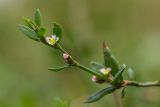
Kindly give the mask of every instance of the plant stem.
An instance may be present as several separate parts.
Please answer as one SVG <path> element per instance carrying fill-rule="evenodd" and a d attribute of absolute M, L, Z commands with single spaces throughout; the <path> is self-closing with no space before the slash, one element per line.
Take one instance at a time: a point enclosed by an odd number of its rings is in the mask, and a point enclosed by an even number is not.
<path fill-rule="evenodd" d="M 147 82 L 141 83 L 143 82 L 139 82 L 126 80 L 125 81 L 126 86 L 130 86 L 141 87 L 156 87 L 160 86 L 160 81 Z"/>
<path fill-rule="evenodd" d="M 117 93 L 116 92 L 112 92 L 114 93 L 112 94 L 116 105 L 116 107 L 123 107 L 123 104 L 121 99 Z"/>
<path fill-rule="evenodd" d="M 70 56 L 67 52 L 68 51 L 64 51 L 66 50 L 62 48 L 60 44 L 57 44 L 57 49 L 58 49 L 63 53 L 67 53 L 70 57 L 74 64 L 72 65 L 86 71 L 89 73 L 94 75 L 105 80 L 106 78 L 102 75 L 104 74 L 101 74 L 92 70 L 93 69 L 90 69 L 80 64 Z"/>
<path fill-rule="evenodd" d="M 68 54 L 73 62 L 72 66 L 74 66 L 86 71 L 89 73 L 94 75 L 105 80 L 107 79 L 103 76 L 103 74 L 93 71 L 93 70 L 86 67 L 80 64 L 70 56 L 67 52 L 60 44 L 56 44 L 56 49 L 58 49 L 63 53 L 64 53 Z M 51 45 L 47 44 L 45 40 L 42 41 L 42 42 L 47 45 L 51 47 L 53 47 Z"/>
<path fill-rule="evenodd" d="M 93 69 L 90 69 L 78 63 L 76 66 L 77 67 L 88 72 L 89 73 L 94 75 L 105 80 L 107 79 L 102 75 L 104 74 L 101 74 L 92 70 Z"/>
<path fill-rule="evenodd" d="M 63 53 L 67 53 L 65 49 L 63 48 L 62 47 L 60 44 L 57 44 L 57 49 L 58 49 Z"/>

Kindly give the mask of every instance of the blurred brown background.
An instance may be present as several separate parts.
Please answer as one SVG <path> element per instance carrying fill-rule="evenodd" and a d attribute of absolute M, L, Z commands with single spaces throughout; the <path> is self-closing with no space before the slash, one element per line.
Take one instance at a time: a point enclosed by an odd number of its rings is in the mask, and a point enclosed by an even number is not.
<path fill-rule="evenodd" d="M 55 73 L 47 70 L 48 67 L 59 66 L 64 64 L 61 54 L 55 50 L 33 41 L 24 36 L 18 29 L 18 24 L 22 23 L 22 17 L 27 16 L 33 18 L 34 9 L 39 8 L 41 11 L 43 19 L 43 24 L 49 28 L 48 35 L 51 35 L 52 22 L 58 22 L 64 29 L 62 44 L 73 56 L 76 59 L 84 65 L 90 66 L 89 62 L 93 60 L 103 63 L 102 46 L 102 42 L 105 41 L 110 47 L 121 63 L 125 63 L 135 71 L 135 75 L 134 79 L 138 81 L 151 81 L 160 79 L 160 26 L 160 0 L 82 0 L 0 0 L 0 107 L 54 107 L 54 98 L 58 96 L 64 99 L 72 100 L 71 107 L 115 107 L 115 104 L 111 95 L 106 96 L 101 100 L 93 104 L 88 104 L 86 105 L 82 103 L 87 96 L 99 89 L 106 86 L 104 85 L 98 85 L 91 82 L 91 75 L 88 74 L 78 69 L 70 68 L 59 73 Z M 135 88 L 133 87 L 128 89 L 126 98 L 123 100 L 125 107 L 160 107 L 160 88 Z"/>

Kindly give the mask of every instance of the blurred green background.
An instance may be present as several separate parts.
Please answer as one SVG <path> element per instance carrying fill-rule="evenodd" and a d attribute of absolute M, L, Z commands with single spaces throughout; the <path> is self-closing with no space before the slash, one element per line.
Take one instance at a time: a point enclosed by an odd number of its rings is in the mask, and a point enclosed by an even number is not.
<path fill-rule="evenodd" d="M 0 0 L 0 107 L 54 107 L 54 100 L 57 96 L 63 99 L 71 100 L 71 107 L 115 107 L 115 103 L 111 95 L 106 96 L 101 100 L 95 103 L 86 105 L 82 103 L 87 96 L 99 89 L 106 86 L 104 85 L 98 85 L 91 82 L 91 75 L 88 74 L 78 69 L 71 68 L 67 69 L 63 72 L 55 73 L 47 70 L 48 67 L 59 66 L 65 64 L 60 53 L 44 45 L 27 38 L 18 30 L 18 26 L 22 21 L 22 16 L 27 16 L 33 18 L 34 9 L 39 8 L 41 11 L 43 19 L 43 24 L 49 28 L 48 35 L 51 35 L 52 22 L 58 22 L 64 29 L 62 44 L 73 57 L 84 65 L 90 66 L 89 62 L 93 60 L 103 63 L 102 46 L 102 42 L 105 41 L 110 47 L 121 64 L 125 63 L 135 71 L 135 75 L 134 79 L 138 81 L 151 81 L 160 79 L 160 35 L 160 0 L 81 0 Z M 123 101 L 125 107 L 160 107 L 160 88 L 138 88 L 130 87 L 127 91 L 127 95 Z"/>

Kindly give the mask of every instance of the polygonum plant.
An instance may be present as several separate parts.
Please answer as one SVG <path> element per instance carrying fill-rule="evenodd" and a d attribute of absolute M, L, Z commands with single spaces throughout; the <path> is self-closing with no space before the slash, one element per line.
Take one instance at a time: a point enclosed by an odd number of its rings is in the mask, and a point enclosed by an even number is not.
<path fill-rule="evenodd" d="M 24 24 L 19 25 L 19 27 L 20 31 L 24 33 L 24 35 L 25 35 L 35 41 L 40 42 L 44 44 L 60 51 L 63 55 L 64 56 L 62 56 L 66 63 L 66 65 L 60 67 L 50 68 L 49 69 L 49 70 L 57 72 L 69 67 L 73 66 L 83 70 L 92 75 L 93 75 L 92 79 L 91 80 L 96 83 L 100 84 L 105 83 L 107 83 L 107 87 L 101 89 L 86 99 L 85 103 L 91 103 L 97 101 L 106 95 L 114 92 L 117 90 L 122 89 L 122 94 L 121 92 L 122 99 L 125 95 L 125 91 L 128 86 L 143 87 L 149 87 L 156 86 L 160 86 L 160 81 L 147 82 L 143 83 L 134 81 L 126 80 L 124 79 L 123 75 L 124 71 L 128 71 L 130 69 L 126 69 L 126 65 L 124 64 L 120 65 L 118 61 L 113 54 L 109 48 L 105 43 L 103 43 L 104 63 L 104 65 L 96 62 L 91 62 L 92 68 L 88 68 L 88 67 L 82 65 L 71 56 L 60 44 L 60 42 L 62 38 L 62 31 L 61 27 L 57 24 L 54 24 L 53 28 L 53 32 L 50 36 L 46 36 L 47 30 L 47 28 L 43 26 L 42 25 L 41 18 L 41 14 L 38 8 L 35 12 L 35 21 L 33 21 L 30 19 L 25 17 L 23 20 L 24 20 Z"/>

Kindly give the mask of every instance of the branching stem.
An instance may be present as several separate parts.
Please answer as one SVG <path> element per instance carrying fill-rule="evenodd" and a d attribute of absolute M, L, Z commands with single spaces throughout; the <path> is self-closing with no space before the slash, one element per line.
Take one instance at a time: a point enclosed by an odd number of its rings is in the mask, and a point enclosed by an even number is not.
<path fill-rule="evenodd" d="M 160 81 L 147 82 L 141 83 L 143 82 L 139 82 L 126 80 L 125 81 L 126 86 L 130 86 L 141 87 L 156 87 L 160 86 Z"/>

